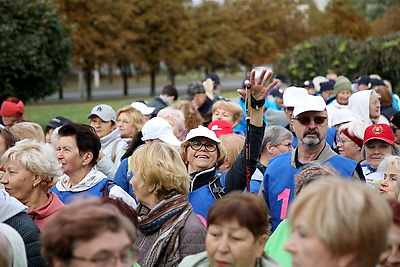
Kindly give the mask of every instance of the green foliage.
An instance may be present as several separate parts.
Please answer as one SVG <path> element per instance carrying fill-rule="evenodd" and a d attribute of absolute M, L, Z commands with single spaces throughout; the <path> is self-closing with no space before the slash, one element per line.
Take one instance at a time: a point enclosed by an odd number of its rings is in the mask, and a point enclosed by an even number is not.
<path fill-rule="evenodd" d="M 53 93 L 61 86 L 63 72 L 67 65 L 69 60 L 71 44 L 66 31 L 62 25 L 57 14 L 57 8 L 53 3 L 42 0 L 0 0 L 0 99 L 10 95 L 16 96 L 23 100 L 37 100 Z"/>
<path fill-rule="evenodd" d="M 281 72 L 287 74 L 292 84 L 301 84 L 304 80 L 308 80 L 320 75 L 325 76 L 327 73 L 334 72 L 340 75 L 346 75 L 351 79 L 356 77 L 359 73 L 358 68 L 360 64 L 360 50 L 364 44 L 360 42 L 344 38 L 344 37 L 333 35 L 327 35 L 329 36 L 316 37 L 312 38 L 297 45 L 285 54 L 280 56 L 274 66 L 274 72 L 277 73 Z"/>
<path fill-rule="evenodd" d="M 361 52 L 362 58 L 362 65 L 365 69 L 365 73 L 375 73 L 379 74 L 382 78 L 391 81 L 393 88 L 400 86 L 400 32 L 388 35 L 370 38 L 366 40 L 366 44 Z"/>

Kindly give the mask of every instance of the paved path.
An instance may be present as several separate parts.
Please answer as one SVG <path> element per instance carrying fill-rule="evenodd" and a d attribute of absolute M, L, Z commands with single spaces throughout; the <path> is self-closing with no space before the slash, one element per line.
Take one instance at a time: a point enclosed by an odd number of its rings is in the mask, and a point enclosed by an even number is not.
<path fill-rule="evenodd" d="M 115 99 L 128 97 L 131 98 L 141 98 L 149 97 L 150 93 L 150 87 L 145 85 L 141 85 L 139 86 L 131 86 L 128 91 L 128 96 L 124 96 L 122 87 L 118 88 L 114 86 L 110 86 L 109 88 L 92 88 L 92 100 L 108 99 L 111 98 Z M 43 100 L 38 101 L 38 103 L 70 102 L 81 101 L 86 101 L 86 92 L 81 92 L 77 89 L 73 90 L 64 91 L 63 95 L 64 99 L 60 101 L 58 97 L 58 92 L 52 95 L 47 97 Z M 242 79 L 230 79 L 228 80 L 221 80 L 223 91 L 231 91 L 240 87 L 242 83 Z M 176 86 L 178 90 L 180 96 L 185 95 L 187 88 L 188 83 L 177 83 Z M 164 84 L 156 86 L 156 95 L 160 94 Z"/>

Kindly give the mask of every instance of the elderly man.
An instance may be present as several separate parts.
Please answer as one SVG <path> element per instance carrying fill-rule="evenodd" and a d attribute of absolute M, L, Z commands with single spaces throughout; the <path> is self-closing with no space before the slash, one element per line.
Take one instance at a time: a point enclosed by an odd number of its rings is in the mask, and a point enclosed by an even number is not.
<path fill-rule="evenodd" d="M 285 153 L 271 159 L 263 181 L 263 192 L 268 205 L 269 205 L 272 222 L 272 231 L 277 227 L 281 220 L 285 219 L 288 206 L 290 202 L 294 197 L 294 177 L 297 172 L 301 170 L 304 164 L 311 162 L 322 164 L 332 167 L 344 178 L 351 178 L 361 180 L 365 180 L 360 164 L 352 160 L 336 154 L 325 140 L 328 130 L 328 123 L 327 118 L 326 105 L 322 97 L 309 95 L 301 100 L 299 104 L 294 107 L 291 122 L 294 131 L 298 139 L 298 145 L 295 150 Z"/>

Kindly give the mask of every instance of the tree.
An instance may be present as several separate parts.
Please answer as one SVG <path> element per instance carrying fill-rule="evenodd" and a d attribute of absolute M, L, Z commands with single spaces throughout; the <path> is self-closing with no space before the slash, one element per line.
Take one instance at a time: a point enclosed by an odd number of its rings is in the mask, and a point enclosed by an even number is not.
<path fill-rule="evenodd" d="M 399 17 L 400 9 L 400 0 L 393 0 L 394 2 L 390 8 L 387 8 L 385 12 L 378 19 L 372 23 L 372 36 L 387 35 L 395 32 L 400 31 L 400 15 Z"/>
<path fill-rule="evenodd" d="M 274 71 L 279 72 L 286 73 L 293 84 L 300 84 L 305 80 L 309 80 L 320 75 L 324 76 L 328 73 L 333 72 L 346 76 L 352 79 L 360 76 L 360 67 L 362 62 L 361 55 L 364 43 L 345 38 L 341 36 L 329 35 L 330 36 L 314 37 L 309 39 L 295 46 L 286 53 L 280 56 L 274 66 Z"/>
<path fill-rule="evenodd" d="M 136 37 L 135 32 L 127 32 L 127 25 L 132 29 L 137 21 L 131 18 L 136 18 L 137 9 L 133 0 L 98 0 L 94 1 L 76 0 L 58 0 L 61 7 L 61 13 L 65 18 L 66 25 L 71 28 L 73 44 L 73 54 L 72 59 L 74 64 L 84 70 L 86 83 L 87 99 L 91 100 L 92 71 L 97 67 L 105 63 L 114 62 L 120 58 L 131 59 L 129 50 L 132 48 L 133 41 Z"/>
<path fill-rule="evenodd" d="M 151 1 L 145 0 L 138 0 L 137 5 L 139 9 L 138 19 L 144 23 L 144 27 L 136 44 L 140 51 L 140 61 L 149 69 L 151 78 L 150 91 L 151 96 L 155 95 L 156 74 L 162 61 L 166 63 L 172 72 L 171 74 L 179 70 L 185 50 L 185 41 L 187 38 L 186 34 L 190 34 L 190 32 L 185 32 L 185 28 L 189 26 L 187 23 L 188 20 L 185 11 L 185 6 L 190 0 L 168 0 L 170 1 L 156 0 Z"/>
<path fill-rule="evenodd" d="M 25 101 L 31 99 L 36 100 L 52 94 L 61 86 L 63 73 L 68 63 L 70 55 L 70 42 L 66 30 L 62 25 L 57 14 L 57 8 L 51 1 L 37 0 L 0 0 L 0 37 L 0 97 L 3 98 L 10 95 L 15 96 Z"/>
<path fill-rule="evenodd" d="M 375 37 L 370 38 L 366 40 L 366 44 L 360 52 L 362 56 L 361 59 L 362 64 L 360 66 L 364 74 L 366 73 L 369 74 L 375 73 L 379 74 L 382 78 L 390 80 L 393 84 L 393 88 L 397 88 L 400 86 L 400 32 L 399 32 L 388 35 Z"/>
<path fill-rule="evenodd" d="M 361 14 L 355 11 L 353 7 L 349 5 L 348 0 L 331 0 L 326 10 L 326 16 L 327 26 L 326 24 L 327 33 L 338 35 L 357 40 L 363 40 L 369 36 L 370 29 L 370 25 L 366 22 L 365 17 Z"/>

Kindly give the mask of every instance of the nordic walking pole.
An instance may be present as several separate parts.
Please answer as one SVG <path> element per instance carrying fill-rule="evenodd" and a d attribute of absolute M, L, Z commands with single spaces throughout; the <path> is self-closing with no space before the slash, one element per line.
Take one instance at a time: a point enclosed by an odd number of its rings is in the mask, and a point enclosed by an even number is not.
<path fill-rule="evenodd" d="M 250 192 L 250 182 L 251 178 L 250 163 L 250 133 L 251 135 L 250 128 L 250 119 L 251 113 L 250 115 L 251 93 L 251 83 L 248 81 L 246 84 L 246 95 L 245 99 L 246 117 L 246 130 L 245 149 L 245 153 L 246 167 L 245 165 L 246 171 L 246 190 Z"/>

